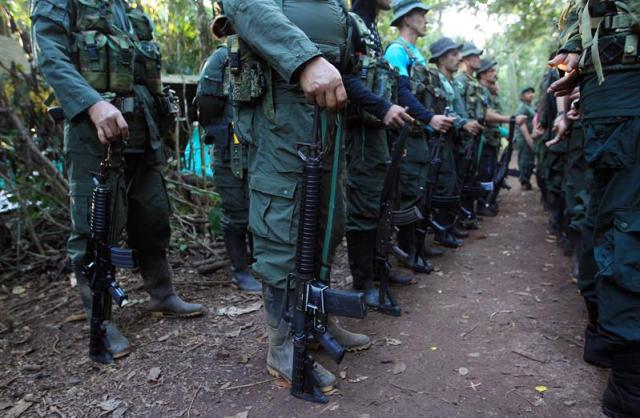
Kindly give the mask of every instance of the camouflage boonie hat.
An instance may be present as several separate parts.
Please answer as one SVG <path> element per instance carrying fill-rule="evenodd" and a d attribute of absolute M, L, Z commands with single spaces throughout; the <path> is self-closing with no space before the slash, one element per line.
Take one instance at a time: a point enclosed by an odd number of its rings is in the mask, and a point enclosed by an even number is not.
<path fill-rule="evenodd" d="M 497 66 L 497 61 L 486 58 L 482 58 L 484 59 L 481 59 L 480 68 L 476 71 L 476 75 L 480 76 L 479 75 L 491 69 L 496 66 Z"/>
<path fill-rule="evenodd" d="M 465 58 L 472 55 L 476 55 L 478 56 L 483 55 L 484 51 L 477 48 L 475 44 L 472 42 L 465 42 L 467 43 L 463 43 L 463 46 L 461 50 L 461 54 L 462 58 Z"/>
<path fill-rule="evenodd" d="M 450 51 L 457 49 L 459 50 L 462 49 L 463 45 L 458 43 L 447 37 L 444 37 L 439 39 L 430 45 L 429 49 L 431 54 L 429 61 L 431 63 L 435 62 L 436 60 Z"/>

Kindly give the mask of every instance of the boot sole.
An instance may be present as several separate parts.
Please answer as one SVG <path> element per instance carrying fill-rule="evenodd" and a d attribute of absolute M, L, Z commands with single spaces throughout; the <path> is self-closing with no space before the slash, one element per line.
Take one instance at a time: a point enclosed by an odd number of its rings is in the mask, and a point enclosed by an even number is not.
<path fill-rule="evenodd" d="M 132 352 L 128 349 L 115 353 L 111 353 L 113 359 L 115 360 L 123 358 L 129 355 Z"/>
<path fill-rule="evenodd" d="M 283 375 L 277 370 L 269 366 L 267 366 L 267 371 L 269 375 L 275 378 L 279 378 L 283 379 L 289 383 L 291 385 L 291 381 Z M 326 393 L 330 392 L 335 389 L 335 385 L 331 385 L 333 386 L 320 387 L 321 392 Z"/>
<path fill-rule="evenodd" d="M 204 311 L 200 311 L 189 313 L 177 313 L 171 312 L 155 311 L 151 311 L 152 315 L 170 318 L 191 318 L 204 315 Z"/>
<path fill-rule="evenodd" d="M 372 346 L 372 342 L 370 340 L 368 343 L 360 346 L 350 347 L 344 347 L 347 352 L 353 353 L 363 351 L 368 349 Z M 308 349 L 313 351 L 317 351 L 321 349 L 321 345 L 318 343 L 310 343 L 307 347 Z"/>

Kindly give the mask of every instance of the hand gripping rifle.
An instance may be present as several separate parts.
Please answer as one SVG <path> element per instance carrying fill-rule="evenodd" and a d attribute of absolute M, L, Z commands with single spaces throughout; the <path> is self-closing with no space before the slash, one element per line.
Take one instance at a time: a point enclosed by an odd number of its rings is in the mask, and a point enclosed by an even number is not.
<path fill-rule="evenodd" d="M 422 257 L 423 261 L 426 266 L 427 262 L 424 252 L 425 241 L 429 225 L 436 231 L 443 232 L 446 230 L 446 226 L 440 225 L 433 219 L 432 214 L 434 199 L 434 192 L 437 186 L 440 170 L 442 163 L 442 151 L 447 138 L 446 134 L 440 132 L 436 132 L 435 137 L 431 142 L 432 151 L 427 173 L 427 180 L 424 194 L 421 202 L 422 221 L 418 223 L 416 230 L 416 250 L 414 255 L 415 259 L 410 262 L 419 262 Z M 446 106 L 444 114 L 448 116 L 451 115 L 451 109 Z"/>
<path fill-rule="evenodd" d="M 493 188 L 486 201 L 486 205 L 492 205 L 496 203 L 499 192 L 501 188 L 509 188 L 505 181 L 508 174 L 509 166 L 512 156 L 514 147 L 515 123 L 515 116 L 511 116 L 509 121 L 508 144 L 506 148 L 503 152 L 497 165 L 493 180 Z"/>
<path fill-rule="evenodd" d="M 393 254 L 400 259 L 405 259 L 409 256 L 401 250 L 394 242 L 394 234 L 397 226 L 407 225 L 422 219 L 419 211 L 415 206 L 401 211 L 397 210 L 399 195 L 400 167 L 401 160 L 404 153 L 407 140 L 411 125 L 405 124 L 393 145 L 391 163 L 387 166 L 381 198 L 380 211 L 376 234 L 376 246 L 375 273 L 380 282 L 379 291 L 379 305 L 373 308 L 381 313 L 393 316 L 401 316 L 401 310 L 388 285 L 391 266 L 388 255 Z"/>
<path fill-rule="evenodd" d="M 317 252 L 318 221 L 322 175 L 323 144 L 319 129 L 320 109 L 316 106 L 313 125 L 313 142 L 306 145 L 309 153 L 297 152 L 304 163 L 299 227 L 296 255 L 296 271 L 287 277 L 287 282 L 285 307 L 287 308 L 291 281 L 295 286 L 294 292 L 295 298 L 292 314 L 285 314 L 285 319 L 291 323 L 294 345 L 291 390 L 293 396 L 309 401 L 320 403 L 327 403 L 328 399 L 321 391 L 313 374 L 314 360 L 308 350 L 308 344 L 315 341 L 321 345 L 336 363 L 340 363 L 344 356 L 346 350 L 337 343 L 328 330 L 327 325 L 328 314 L 356 318 L 365 318 L 367 310 L 363 292 L 348 291 L 333 289 L 316 277 L 317 267 Z"/>
<path fill-rule="evenodd" d="M 127 295 L 115 280 L 115 267 L 132 269 L 135 265 L 133 250 L 110 246 L 111 236 L 111 200 L 112 192 L 111 188 L 107 183 L 111 166 L 111 146 L 106 150 L 106 156 L 100 165 L 100 171 L 94 174 L 93 180 L 95 185 L 91 201 L 90 226 L 90 234 L 87 246 L 87 252 L 88 262 L 85 267 L 85 274 L 89 281 L 92 293 L 92 305 L 90 325 L 90 334 L 89 355 L 92 360 L 107 365 L 113 361 L 109 348 L 104 322 L 111 319 L 112 299 L 120 308 L 127 303 Z"/>

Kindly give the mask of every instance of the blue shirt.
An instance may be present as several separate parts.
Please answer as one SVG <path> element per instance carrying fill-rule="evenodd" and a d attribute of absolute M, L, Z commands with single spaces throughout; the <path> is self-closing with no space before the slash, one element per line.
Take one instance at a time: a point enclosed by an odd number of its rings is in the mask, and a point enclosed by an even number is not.
<path fill-rule="evenodd" d="M 409 77 L 409 72 L 410 68 L 414 63 L 425 66 L 427 65 L 426 59 L 417 47 L 409 43 L 404 38 L 400 38 L 390 44 L 385 53 L 385 58 L 391 66 L 395 67 L 399 71 L 399 75 Z"/>

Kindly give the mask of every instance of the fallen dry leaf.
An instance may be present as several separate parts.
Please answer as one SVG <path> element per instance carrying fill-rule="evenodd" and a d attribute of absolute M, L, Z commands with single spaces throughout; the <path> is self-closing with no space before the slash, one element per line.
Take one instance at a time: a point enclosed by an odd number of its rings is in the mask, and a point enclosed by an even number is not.
<path fill-rule="evenodd" d="M 402 341 L 394 338 L 385 337 L 386 344 L 389 345 L 393 346 L 397 346 L 402 344 Z"/>
<path fill-rule="evenodd" d="M 216 315 L 220 316 L 227 315 L 232 316 L 236 316 L 245 314 L 257 311 L 262 307 L 262 301 L 256 301 L 256 302 L 243 306 L 226 306 L 216 309 Z"/>
<path fill-rule="evenodd" d="M 392 373 L 396 375 L 399 374 L 403 373 L 406 369 L 406 364 L 402 362 L 397 362 L 399 363 L 395 363 L 393 367 Z"/>
<path fill-rule="evenodd" d="M 33 403 L 31 402 L 26 401 L 23 399 L 19 401 L 11 408 L 11 409 L 7 411 L 5 417 L 8 418 L 16 418 L 20 416 L 31 407 Z"/>
<path fill-rule="evenodd" d="M 149 370 L 147 377 L 147 381 L 152 382 L 157 382 L 159 379 L 161 375 L 161 369 L 158 367 L 154 367 Z"/>
<path fill-rule="evenodd" d="M 110 412 L 115 410 L 120 406 L 121 402 L 121 401 L 114 399 L 108 399 L 99 403 L 97 406 L 105 412 Z"/>

